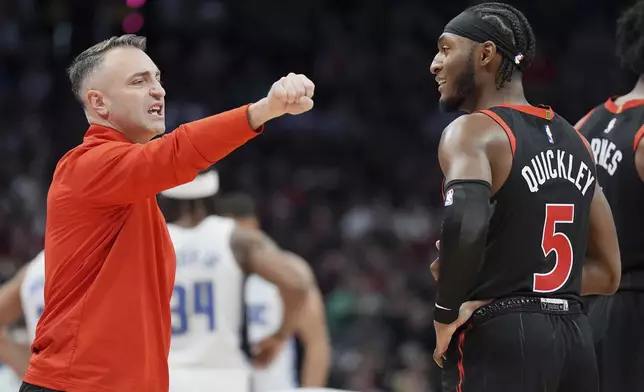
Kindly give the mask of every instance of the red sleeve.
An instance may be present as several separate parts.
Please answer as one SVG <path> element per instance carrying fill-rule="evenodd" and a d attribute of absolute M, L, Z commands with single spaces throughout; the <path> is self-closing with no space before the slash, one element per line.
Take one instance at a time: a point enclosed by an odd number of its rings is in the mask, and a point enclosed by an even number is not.
<path fill-rule="evenodd" d="M 144 198 L 151 197 L 162 191 L 190 181 L 199 173 L 227 155 L 260 133 L 262 128 L 256 131 L 249 126 L 247 115 L 248 105 L 219 114 L 182 125 L 169 134 L 145 144 L 135 144 L 119 142 L 108 142 L 90 149 L 80 156 L 74 166 L 71 184 L 79 192 L 82 199 L 100 204 L 119 205 L 130 204 Z"/>

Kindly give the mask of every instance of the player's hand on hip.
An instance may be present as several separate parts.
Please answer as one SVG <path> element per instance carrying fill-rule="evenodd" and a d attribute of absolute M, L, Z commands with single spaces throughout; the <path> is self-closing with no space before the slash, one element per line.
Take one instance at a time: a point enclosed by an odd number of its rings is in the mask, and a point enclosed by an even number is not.
<path fill-rule="evenodd" d="M 253 365 L 257 368 L 265 368 L 270 365 L 275 358 L 279 353 L 285 343 L 285 338 L 279 335 L 272 335 L 256 344 L 253 348 L 252 353 L 252 359 Z"/>
<path fill-rule="evenodd" d="M 435 362 L 442 368 L 445 360 L 445 354 L 451 341 L 452 336 L 458 328 L 467 322 L 475 311 L 479 308 L 490 303 L 493 300 L 482 300 L 478 301 L 469 301 L 462 304 L 459 310 L 459 316 L 452 324 L 444 324 L 434 321 L 434 324 L 436 336 L 436 346 L 433 357 Z"/>

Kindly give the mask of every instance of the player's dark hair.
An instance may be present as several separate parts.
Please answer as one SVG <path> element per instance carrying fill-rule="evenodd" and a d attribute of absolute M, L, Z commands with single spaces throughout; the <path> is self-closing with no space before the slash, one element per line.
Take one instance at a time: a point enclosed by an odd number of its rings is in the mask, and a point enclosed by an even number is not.
<path fill-rule="evenodd" d="M 221 197 L 216 200 L 215 207 L 215 211 L 217 215 L 229 217 L 236 219 L 245 218 L 256 218 L 257 216 L 256 205 L 254 200 L 250 195 L 240 192 L 236 192 Z"/>
<path fill-rule="evenodd" d="M 84 104 L 81 94 L 82 85 L 84 81 L 101 63 L 105 53 L 115 48 L 122 47 L 131 47 L 146 51 L 146 38 L 131 34 L 127 34 L 117 37 L 115 36 L 98 43 L 87 49 L 77 56 L 67 70 L 72 87 L 72 91 L 79 102 Z"/>
<path fill-rule="evenodd" d="M 634 5 L 623 13 L 617 21 L 616 38 L 616 51 L 623 67 L 627 68 L 638 75 L 644 75 L 644 0 L 640 0 Z"/>
<path fill-rule="evenodd" d="M 492 2 L 471 7 L 467 10 L 473 12 L 479 17 L 496 26 L 502 34 L 505 34 L 512 41 L 516 48 L 524 57 L 522 61 L 524 70 L 530 66 L 536 54 L 536 39 L 531 26 L 526 17 L 517 9 L 507 4 Z M 506 81 L 510 82 L 514 72 L 519 70 L 513 60 L 503 56 L 503 57 L 496 80 L 498 88 L 501 88 Z"/>

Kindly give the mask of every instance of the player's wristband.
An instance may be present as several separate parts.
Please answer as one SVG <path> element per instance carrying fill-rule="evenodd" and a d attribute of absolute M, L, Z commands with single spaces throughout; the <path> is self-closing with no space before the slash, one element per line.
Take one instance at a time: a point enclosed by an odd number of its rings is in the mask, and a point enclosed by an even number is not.
<path fill-rule="evenodd" d="M 444 324 L 450 324 L 455 321 L 458 317 L 459 313 L 459 309 L 450 310 L 446 309 L 442 309 L 439 307 L 435 307 L 434 312 L 434 321 Z"/>

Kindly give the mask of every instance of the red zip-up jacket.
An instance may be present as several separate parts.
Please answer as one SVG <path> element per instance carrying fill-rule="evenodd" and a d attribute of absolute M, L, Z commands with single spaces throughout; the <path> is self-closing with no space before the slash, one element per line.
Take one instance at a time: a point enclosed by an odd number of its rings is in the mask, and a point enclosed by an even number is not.
<path fill-rule="evenodd" d="M 117 130 L 95 125 L 90 126 L 81 145 L 68 152 L 58 163 L 48 195 L 45 247 L 46 270 L 45 293 L 45 310 L 38 324 L 29 368 L 24 378 L 26 382 L 43 387 L 71 392 L 168 392 L 168 358 L 171 334 L 170 302 L 175 278 L 175 256 L 164 219 L 157 205 L 156 193 L 192 180 L 196 175 L 261 132 L 250 128 L 247 117 L 248 105 L 218 115 L 182 125 L 173 132 L 146 144 L 135 144 Z"/>

